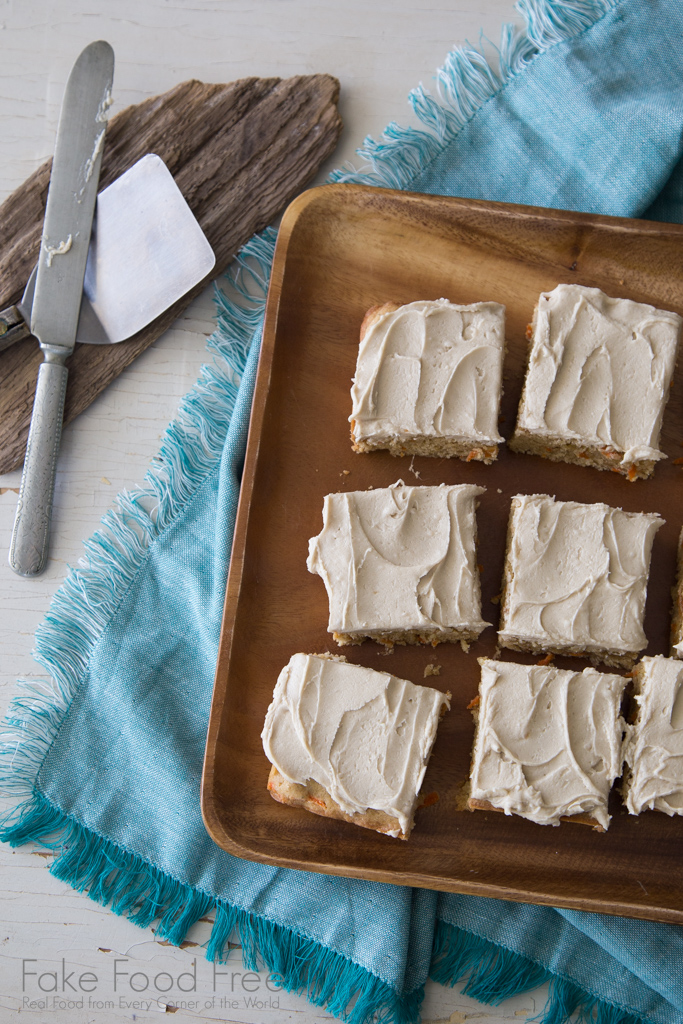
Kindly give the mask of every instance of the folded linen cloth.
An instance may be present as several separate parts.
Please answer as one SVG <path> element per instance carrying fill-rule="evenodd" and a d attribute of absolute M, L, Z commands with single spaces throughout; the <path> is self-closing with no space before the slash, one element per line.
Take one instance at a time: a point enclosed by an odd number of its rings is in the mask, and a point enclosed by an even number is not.
<path fill-rule="evenodd" d="M 215 907 L 215 923 L 206 956 L 222 959 L 232 930 L 238 928 L 247 966 L 262 960 L 283 984 L 356 1024 L 376 1019 L 404 1024 L 417 1020 L 427 974 L 448 985 L 467 976 L 466 992 L 491 1003 L 551 980 L 551 996 L 542 1020 L 559 1024 L 576 1010 L 605 1024 L 643 1020 L 666 1024 L 683 1021 L 683 928 L 290 871 L 237 860 L 215 847 L 203 828 L 199 807 L 199 785 L 222 605 L 274 235 L 268 232 L 247 245 L 219 302 L 219 327 L 209 344 L 216 357 L 182 405 L 142 489 L 124 495 L 86 547 L 85 560 L 60 589 L 36 638 L 38 659 L 55 680 L 54 687 L 24 686 L 6 719 L 4 783 L 26 799 L 4 821 L 3 838 L 15 845 L 34 839 L 55 850 L 52 873 L 143 926 L 158 918 L 157 937 L 180 943 L 191 924 Z M 520 0 L 527 31 L 504 30 L 498 72 L 476 50 L 455 50 L 439 74 L 436 100 L 420 88 L 411 97 L 425 131 L 389 126 L 382 142 L 366 141 L 367 172 L 339 171 L 336 180 L 614 214 L 683 219 L 682 98 L 683 51 L 667 41 L 681 39 L 683 7 L 678 0 Z"/>

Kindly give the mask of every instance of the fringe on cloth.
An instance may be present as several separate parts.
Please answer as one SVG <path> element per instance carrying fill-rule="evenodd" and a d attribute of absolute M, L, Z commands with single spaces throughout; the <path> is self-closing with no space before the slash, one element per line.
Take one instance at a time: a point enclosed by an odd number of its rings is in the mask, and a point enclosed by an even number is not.
<path fill-rule="evenodd" d="M 84 676 L 93 648 L 143 565 L 154 541 L 175 521 L 220 459 L 251 342 L 262 321 L 277 231 L 270 228 L 244 245 L 229 272 L 223 292 L 217 291 L 217 329 L 207 342 L 215 357 L 213 364 L 203 366 L 197 384 L 183 399 L 141 488 L 118 494 L 117 507 L 103 516 L 101 527 L 84 544 L 85 554 L 56 593 L 47 615 L 36 632 L 35 658 L 51 676 L 51 681 L 21 681 L 6 716 L 0 736 L 0 788 L 8 795 L 27 796 L 33 793 L 40 767 L 66 712 Z"/>
<path fill-rule="evenodd" d="M 16 846 L 32 840 L 55 852 L 52 874 L 144 928 L 158 919 L 157 936 L 179 945 L 192 925 L 215 906 L 216 916 L 206 958 L 221 961 L 227 956 L 231 931 L 239 932 L 246 967 L 263 964 L 280 979 L 284 989 L 305 994 L 312 1003 L 353 1024 L 418 1024 L 423 988 L 402 995 L 351 961 L 288 929 L 225 904 L 174 879 L 141 858 L 92 833 L 52 805 L 35 788 L 40 767 L 85 672 L 93 648 L 145 560 L 152 544 L 175 520 L 220 458 L 249 348 L 262 319 L 276 232 L 269 228 L 244 246 L 216 296 L 219 325 L 207 344 L 215 357 L 184 399 L 141 488 L 118 495 L 118 508 L 104 516 L 101 527 L 85 544 L 85 556 L 65 580 L 36 636 L 36 657 L 53 681 L 23 681 L 8 711 L 0 739 L 0 787 L 10 795 L 29 798 L 0 819 L 0 839 Z M 525 28 L 504 26 L 496 67 L 475 47 L 456 47 L 436 75 L 436 98 L 420 86 L 411 93 L 409 102 L 425 130 L 390 124 L 379 142 L 368 137 L 358 153 L 367 163 L 360 172 L 348 166 L 333 172 L 329 180 L 404 189 L 452 142 L 465 124 L 537 55 L 584 32 L 619 4 L 619 0 L 519 0 L 516 7 L 526 21 Z M 437 927 L 431 977 L 449 986 L 468 975 L 464 991 L 482 1002 L 495 1003 L 550 979 L 551 995 L 539 1024 L 565 1024 L 574 1013 L 590 1024 L 638 1024 L 639 1019 L 586 993 L 525 958 L 442 922 Z"/>
<path fill-rule="evenodd" d="M 524 18 L 525 28 L 508 24 L 503 26 L 496 67 L 481 50 L 471 46 L 458 47 L 450 52 L 443 66 L 436 73 L 436 98 L 420 85 L 409 94 L 409 100 L 416 116 L 426 130 L 390 123 L 379 141 L 367 136 L 357 154 L 366 162 L 360 170 L 348 164 L 331 173 L 329 181 L 406 190 L 429 165 L 454 140 L 465 125 L 539 54 L 588 30 L 607 13 L 618 6 L 619 0 L 519 0 L 514 7 Z"/>
<path fill-rule="evenodd" d="M 424 991 L 422 986 L 410 993 L 399 993 L 376 976 L 341 955 L 282 926 L 229 905 L 176 880 L 139 857 L 94 834 L 37 793 L 14 812 L 0 832 L 0 838 L 15 846 L 34 841 L 57 852 L 49 871 L 77 891 L 87 892 L 90 898 L 144 928 L 157 921 L 156 938 L 179 946 L 192 925 L 215 909 L 215 917 L 206 956 L 211 962 L 225 962 L 233 945 L 228 940 L 235 931 L 240 938 L 244 966 L 252 971 L 266 966 L 276 987 L 305 995 L 314 1005 L 322 1007 L 349 1024 L 418 1024 Z"/>
<path fill-rule="evenodd" d="M 549 982 L 549 997 L 541 1013 L 531 1019 L 536 1024 L 568 1024 L 572 1020 L 577 1024 L 640 1024 L 648 1019 L 632 1014 L 629 1010 L 604 1001 L 580 988 L 568 979 L 555 975 L 541 964 L 520 954 L 443 921 L 437 921 L 429 978 L 451 987 L 464 980 L 463 993 L 483 1003 L 497 1005 L 507 999 Z"/>

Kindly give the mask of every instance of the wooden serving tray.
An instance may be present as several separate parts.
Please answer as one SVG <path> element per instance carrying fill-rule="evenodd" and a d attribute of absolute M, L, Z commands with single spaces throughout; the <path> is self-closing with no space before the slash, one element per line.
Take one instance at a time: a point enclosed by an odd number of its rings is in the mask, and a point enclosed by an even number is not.
<path fill-rule="evenodd" d="M 563 282 L 575 282 L 683 313 L 683 226 L 336 185 L 306 192 L 288 207 L 277 244 L 229 578 L 203 779 L 202 803 L 206 826 L 217 844 L 237 856 L 292 868 L 679 923 L 683 923 L 683 821 L 655 812 L 629 817 L 615 792 L 611 801 L 612 824 L 605 835 L 573 823 L 548 828 L 504 814 L 460 810 L 475 728 L 466 706 L 478 690 L 478 656 L 495 654 L 496 628 L 487 629 L 467 655 L 457 646 L 396 648 L 389 657 L 375 642 L 339 649 L 326 631 L 328 607 L 323 581 L 306 570 L 307 542 L 321 527 L 324 494 L 388 485 L 401 478 L 410 484 L 475 483 L 485 486 L 478 515 L 484 617 L 496 626 L 508 513 L 512 494 L 541 492 L 583 502 L 600 501 L 632 511 L 660 512 L 667 522 L 655 537 L 645 626 L 651 655 L 669 652 L 670 591 L 674 582 L 676 544 L 683 517 L 683 369 L 679 367 L 664 420 L 663 449 L 668 456 L 649 481 L 630 483 L 620 475 L 513 454 L 504 447 L 492 467 L 457 460 L 393 458 L 388 453 L 354 454 L 349 439 L 350 390 L 363 314 L 372 304 L 444 297 L 461 304 L 495 299 L 508 307 L 502 434 L 511 435 L 523 381 L 527 345 L 525 331 L 539 293 Z M 342 651 L 350 661 L 453 692 L 452 709 L 441 722 L 423 792 L 437 791 L 438 803 L 418 811 L 412 838 L 405 842 L 277 804 L 266 791 L 269 767 L 259 737 L 277 676 L 292 654 Z M 586 662 L 557 658 L 558 667 L 583 668 Z M 428 664 L 442 665 L 440 676 L 423 677 Z M 505 651 L 503 657 L 533 663 L 535 659 Z"/>

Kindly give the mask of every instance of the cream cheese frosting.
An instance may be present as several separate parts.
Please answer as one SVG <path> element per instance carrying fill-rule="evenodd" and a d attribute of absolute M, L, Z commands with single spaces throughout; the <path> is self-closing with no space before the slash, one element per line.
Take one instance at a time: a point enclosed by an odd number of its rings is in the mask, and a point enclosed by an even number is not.
<path fill-rule="evenodd" d="M 404 836 L 410 832 L 413 813 L 435 737 L 442 709 L 449 706 L 448 696 L 435 689 L 414 684 L 390 674 L 347 663 L 342 660 L 296 653 L 279 675 L 262 733 L 263 748 L 269 760 L 288 781 L 304 786 L 310 778 L 319 783 L 346 814 L 358 814 L 373 808 L 397 818 Z"/>
<path fill-rule="evenodd" d="M 612 449 L 622 453 L 622 466 L 643 460 L 656 461 L 666 457 L 658 448 L 662 419 L 674 368 L 683 319 L 677 314 L 627 299 L 611 298 L 596 288 L 562 284 L 540 297 L 534 321 L 534 331 L 524 392 L 519 411 L 517 430 Z"/>
<path fill-rule="evenodd" d="M 515 639 L 532 640 L 545 649 L 576 648 L 589 652 L 605 650 L 635 653 L 647 646 L 643 623 L 650 558 L 654 535 L 664 522 L 658 514 L 631 513 L 605 505 L 557 501 L 547 495 L 518 495 L 512 499 L 500 638 L 504 644 Z"/>
<path fill-rule="evenodd" d="M 610 819 L 607 808 L 609 789 L 621 772 L 623 723 L 618 710 L 627 679 L 588 668 L 581 672 L 565 671 L 549 666 L 531 666 L 481 659 L 480 702 L 471 776 L 471 799 L 488 802 L 508 814 L 517 814 L 540 824 L 558 825 L 562 817 L 587 814 L 607 830 Z"/>
<path fill-rule="evenodd" d="M 472 485 L 406 486 L 402 480 L 387 488 L 325 495 L 322 532 L 309 540 L 308 570 L 323 577 L 329 600 L 329 631 L 339 633 L 396 630 L 440 630 L 464 626 L 480 632 L 488 623 L 482 620 L 478 571 L 475 559 L 476 521 L 475 517 L 476 499 L 485 489 Z"/>
<path fill-rule="evenodd" d="M 683 814 L 683 664 L 678 660 L 659 656 L 642 658 L 635 675 L 637 691 L 635 698 L 640 708 L 635 724 L 628 726 L 624 749 L 625 760 L 631 770 L 626 797 L 626 806 L 631 814 L 638 814 L 647 809 L 656 809 L 671 816 Z"/>
<path fill-rule="evenodd" d="M 443 298 L 435 301 L 416 301 L 384 314 L 367 331 L 360 345 L 352 391 L 352 430 L 354 438 L 390 439 L 400 435 L 462 438 L 497 444 L 503 440 L 497 429 L 504 350 L 505 307 L 495 302 L 456 305 Z"/>

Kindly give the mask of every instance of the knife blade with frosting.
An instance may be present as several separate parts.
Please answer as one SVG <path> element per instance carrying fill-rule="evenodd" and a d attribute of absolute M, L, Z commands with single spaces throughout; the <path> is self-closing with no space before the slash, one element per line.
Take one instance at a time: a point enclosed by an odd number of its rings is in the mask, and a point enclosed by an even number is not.
<path fill-rule="evenodd" d="M 43 571 L 46 562 L 57 456 L 60 443 L 68 369 L 65 362 L 74 349 L 89 246 L 113 78 L 114 52 L 106 41 L 92 42 L 79 56 L 69 76 L 60 115 L 31 313 L 31 333 L 37 338 L 43 351 L 9 556 L 10 567 L 19 575 L 34 576 Z"/>

